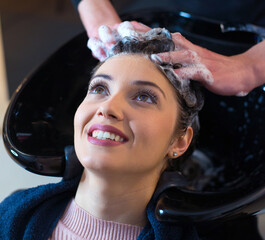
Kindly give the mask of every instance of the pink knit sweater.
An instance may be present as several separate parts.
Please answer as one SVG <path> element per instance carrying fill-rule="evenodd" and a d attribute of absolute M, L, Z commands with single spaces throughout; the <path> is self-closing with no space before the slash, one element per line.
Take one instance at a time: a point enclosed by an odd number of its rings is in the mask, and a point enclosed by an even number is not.
<path fill-rule="evenodd" d="M 91 240 L 135 240 L 141 232 L 142 227 L 130 225 L 109 221 L 99 219 L 94 217 L 80 207 L 75 203 L 74 199 L 72 199 L 66 209 L 63 215 L 59 221 L 52 234 L 49 240 L 82 240 L 86 239 Z"/>

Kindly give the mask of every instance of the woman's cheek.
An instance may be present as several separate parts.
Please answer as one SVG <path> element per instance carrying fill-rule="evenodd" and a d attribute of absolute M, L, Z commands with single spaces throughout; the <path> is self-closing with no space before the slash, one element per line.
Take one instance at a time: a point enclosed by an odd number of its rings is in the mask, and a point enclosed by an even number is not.
<path fill-rule="evenodd" d="M 75 133 L 78 129 L 79 127 L 80 129 L 80 123 L 81 123 L 83 118 L 82 113 L 82 106 L 80 105 L 77 110 L 74 117 L 74 127 Z"/>
<path fill-rule="evenodd" d="M 87 105 L 83 102 L 78 108 L 75 114 L 74 119 L 74 124 L 75 130 L 80 129 L 82 129 L 91 119 L 92 115 L 91 111 L 91 107 L 89 106 L 85 106 Z"/>

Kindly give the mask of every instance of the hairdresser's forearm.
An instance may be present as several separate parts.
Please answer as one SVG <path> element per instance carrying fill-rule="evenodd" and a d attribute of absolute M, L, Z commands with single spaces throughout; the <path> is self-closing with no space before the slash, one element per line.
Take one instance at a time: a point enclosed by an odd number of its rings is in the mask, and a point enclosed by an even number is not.
<path fill-rule="evenodd" d="M 242 54 L 250 60 L 248 61 L 251 67 L 254 80 L 253 83 L 253 88 L 257 87 L 261 85 L 265 84 L 265 40 L 254 46 L 244 53 Z"/>
<path fill-rule="evenodd" d="M 117 13 L 112 5 L 109 0 L 82 0 L 78 5 L 78 11 L 80 15 L 81 20 L 84 26 L 89 37 L 96 37 L 98 33 L 98 27 L 102 25 L 106 25 L 111 26 L 117 23 L 120 23 L 121 21 Z"/>

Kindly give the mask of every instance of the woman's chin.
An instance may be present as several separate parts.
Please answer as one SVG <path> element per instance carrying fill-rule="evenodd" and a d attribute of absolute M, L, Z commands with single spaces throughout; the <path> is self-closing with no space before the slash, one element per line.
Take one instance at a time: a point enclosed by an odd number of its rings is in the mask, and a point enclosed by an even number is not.
<path fill-rule="evenodd" d="M 124 171 L 122 168 L 121 164 L 118 163 L 116 159 L 106 157 L 101 157 L 97 156 L 97 157 L 90 158 L 92 157 L 83 157 L 79 158 L 81 163 L 86 170 L 96 173 L 100 174 L 113 173 L 118 173 Z"/>

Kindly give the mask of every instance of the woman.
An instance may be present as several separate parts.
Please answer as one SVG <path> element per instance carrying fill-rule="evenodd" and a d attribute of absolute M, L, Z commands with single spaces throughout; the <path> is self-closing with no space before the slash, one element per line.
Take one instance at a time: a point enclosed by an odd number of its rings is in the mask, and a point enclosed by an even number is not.
<path fill-rule="evenodd" d="M 75 113 L 74 126 L 75 134 L 74 138 L 76 154 L 84 169 L 82 177 L 78 176 L 74 179 L 56 184 L 43 186 L 16 193 L 2 203 L 0 209 L 0 223 L 5 227 L 0 234 L 0 239 L 180 239 L 197 239 L 197 233 L 191 224 L 167 224 L 158 222 L 154 215 L 155 201 L 152 197 L 161 174 L 166 170 L 174 170 L 181 158 L 185 160 L 190 153 L 187 149 L 192 141 L 193 134 L 198 128 L 198 112 L 202 106 L 202 98 L 196 83 L 188 81 L 179 81 L 174 73 L 173 66 L 169 64 L 156 64 L 151 61 L 150 54 L 169 51 L 175 47 L 169 32 L 163 29 L 156 29 L 141 35 L 125 36 L 111 49 L 109 58 L 97 67 L 90 81 L 87 95 Z"/>

